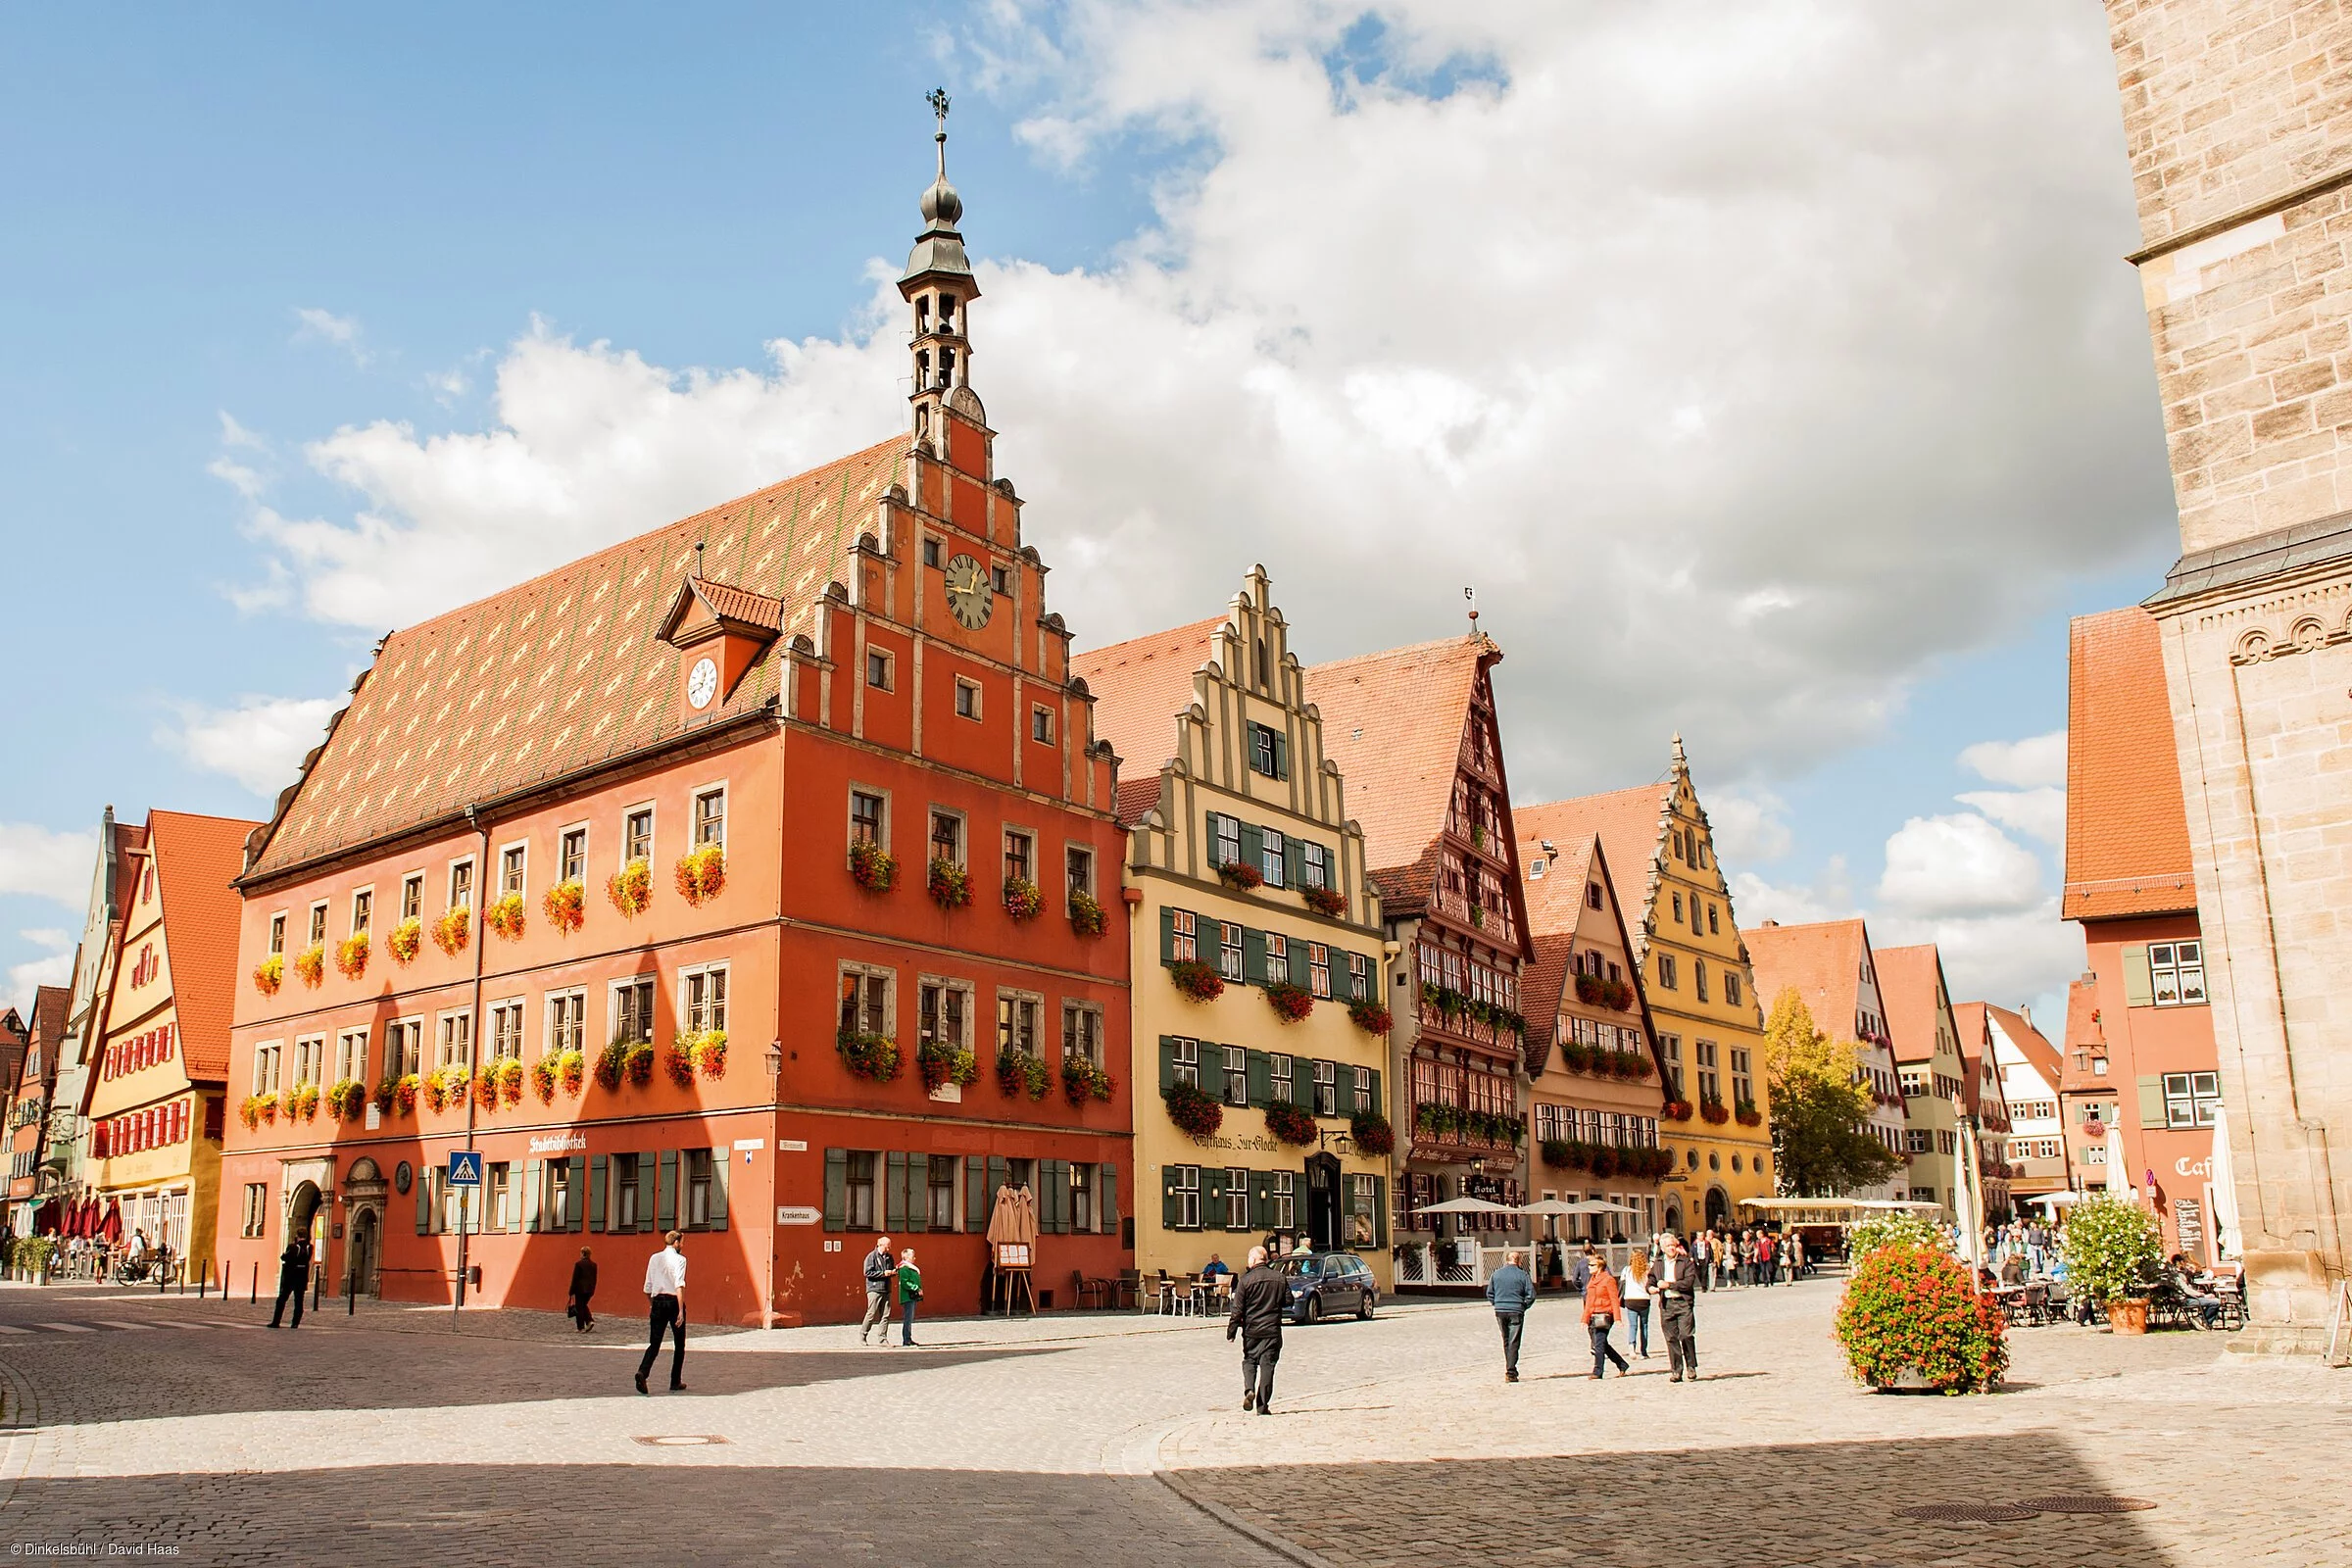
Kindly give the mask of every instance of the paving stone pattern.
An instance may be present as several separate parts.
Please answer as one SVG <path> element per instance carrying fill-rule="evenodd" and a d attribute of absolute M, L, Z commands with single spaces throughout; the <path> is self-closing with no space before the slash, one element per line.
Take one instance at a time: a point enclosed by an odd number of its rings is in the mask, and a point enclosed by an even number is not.
<path fill-rule="evenodd" d="M 1716 1296 L 1700 1305 L 1705 1382 L 1670 1387 L 1656 1359 L 1631 1378 L 1594 1385 L 1571 1308 L 1545 1300 L 1531 1321 L 1524 1383 L 1503 1384 L 1492 1316 L 1473 1302 L 1419 1305 L 1289 1336 L 1272 1418 L 1240 1412 L 1238 1359 L 1214 1320 L 1062 1315 L 918 1325 L 919 1348 L 861 1347 L 845 1327 L 698 1336 L 689 1343 L 686 1395 L 639 1397 L 629 1388 L 643 1327 L 614 1315 L 589 1337 L 544 1314 L 332 1311 L 292 1332 L 266 1330 L 267 1307 L 83 1289 L 0 1287 L 0 1512 L 12 1546 L 170 1547 L 193 1563 L 631 1562 L 659 1555 L 712 1562 L 1339 1564 L 1724 1561 L 1750 1565 L 2352 1563 L 2340 1456 L 2352 1435 L 2352 1374 L 2223 1358 L 2218 1338 L 2176 1334 L 2132 1342 L 2066 1327 L 2021 1333 L 2014 1392 L 1989 1398 L 1869 1396 L 1845 1381 L 1826 1336 L 1836 1282 Z M 1924 1501 L 2002 1501 L 2054 1493 L 2121 1493 L 2159 1500 L 2153 1512 L 1955 1527 L 1907 1521 L 1895 1509 Z M 647 1446 L 658 1436 L 715 1436 L 709 1446 Z"/>

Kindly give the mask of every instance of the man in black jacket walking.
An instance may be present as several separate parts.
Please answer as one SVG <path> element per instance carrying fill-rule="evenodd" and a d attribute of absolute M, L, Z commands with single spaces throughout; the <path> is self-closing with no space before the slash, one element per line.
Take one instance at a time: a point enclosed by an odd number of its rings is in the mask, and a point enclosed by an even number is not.
<path fill-rule="evenodd" d="M 1280 1270 L 1267 1266 L 1266 1249 L 1253 1246 L 1247 1257 L 1248 1268 L 1235 1287 L 1228 1324 L 1228 1343 L 1238 1335 L 1242 1338 L 1244 1385 L 1243 1409 L 1268 1415 L 1275 1372 L 1283 1345 L 1283 1329 L 1290 1302 L 1290 1282 Z"/>
<path fill-rule="evenodd" d="M 1668 1353 L 1671 1383 L 1697 1382 L 1699 1374 L 1694 1336 L 1694 1291 L 1705 1288 L 1703 1267 L 1690 1254 L 1677 1235 L 1666 1234 L 1664 1257 L 1649 1283 L 1651 1294 L 1659 1299 L 1662 1330 Z"/>
<path fill-rule="evenodd" d="M 289 1299 L 293 1307 L 292 1327 L 298 1329 L 303 1318 L 306 1297 L 310 1288 L 313 1253 L 311 1239 L 307 1233 L 290 1240 L 282 1252 L 277 1296 L 270 1328 L 279 1328 Z"/>

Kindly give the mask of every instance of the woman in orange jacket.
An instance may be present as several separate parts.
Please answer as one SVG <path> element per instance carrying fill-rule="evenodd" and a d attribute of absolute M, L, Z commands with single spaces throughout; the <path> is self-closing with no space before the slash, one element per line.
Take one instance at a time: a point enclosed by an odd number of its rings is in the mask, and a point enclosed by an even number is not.
<path fill-rule="evenodd" d="M 1593 1355 L 1592 1379 L 1598 1380 L 1604 1376 L 1606 1363 L 1613 1360 L 1622 1376 L 1630 1374 L 1630 1365 L 1610 1342 L 1610 1335 L 1623 1307 L 1616 1280 L 1596 1250 L 1587 1249 L 1588 1276 L 1582 1317 L 1591 1334 Z"/>

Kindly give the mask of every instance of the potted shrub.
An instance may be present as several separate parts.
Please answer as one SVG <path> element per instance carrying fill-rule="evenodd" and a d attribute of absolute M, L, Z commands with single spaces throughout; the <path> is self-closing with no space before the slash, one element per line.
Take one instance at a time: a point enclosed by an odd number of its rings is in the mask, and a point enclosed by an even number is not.
<path fill-rule="evenodd" d="M 578 931 L 584 923 L 585 892 L 583 883 L 577 879 L 566 879 L 552 886 L 543 897 L 543 909 L 552 927 L 562 934 L 567 935 Z"/>
<path fill-rule="evenodd" d="M 527 924 L 527 916 L 522 894 L 511 891 L 490 904 L 484 911 L 484 924 L 494 934 L 506 941 L 516 941 L 524 934 Z"/>
<path fill-rule="evenodd" d="M 1225 989 L 1225 981 L 1213 966 L 1197 960 L 1183 960 L 1168 965 L 1171 981 L 1179 992 L 1195 1002 L 1211 1002 L 1222 995 Z"/>
<path fill-rule="evenodd" d="M 274 996 L 282 985 L 285 963 L 282 954 L 270 954 L 253 970 L 252 981 L 257 991 L 266 997 Z"/>
<path fill-rule="evenodd" d="M 1081 937 L 1094 938 L 1102 936 L 1106 929 L 1107 919 L 1102 906 L 1092 894 L 1082 889 L 1072 889 L 1069 898 L 1069 916 L 1074 932 Z"/>
<path fill-rule="evenodd" d="M 878 1083 L 890 1082 L 898 1077 L 902 1068 L 902 1054 L 897 1042 L 888 1036 L 845 1029 L 838 1037 L 838 1049 L 844 1064 L 854 1075 Z"/>
<path fill-rule="evenodd" d="M 472 910 L 469 906 L 458 905 L 450 906 L 435 922 L 432 934 L 435 945 L 447 956 L 455 956 L 468 946 L 470 939 Z"/>
<path fill-rule="evenodd" d="M 876 894 L 888 893 L 895 886 L 898 870 L 898 860 L 877 843 L 864 840 L 853 840 L 848 849 L 848 865 L 854 881 L 863 890 Z"/>
<path fill-rule="evenodd" d="M 1389 1008 L 1377 1002 L 1367 999 L 1359 999 L 1348 1004 L 1348 1014 L 1352 1023 L 1365 1033 L 1376 1037 L 1389 1035 L 1394 1026 L 1394 1017 Z"/>
<path fill-rule="evenodd" d="M 1314 1006 L 1314 998 L 1307 988 L 1286 981 L 1268 982 L 1264 989 L 1265 1000 L 1284 1024 L 1298 1023 L 1311 1014 Z"/>
<path fill-rule="evenodd" d="M 1915 1383 L 1947 1395 L 1997 1389 L 2008 1363 L 2004 1315 L 1995 1303 L 1979 1295 L 1967 1264 L 1938 1247 L 1895 1240 L 1857 1257 L 1836 1318 L 1834 1334 L 1856 1379 L 1879 1392 Z"/>
<path fill-rule="evenodd" d="M 1376 1111 L 1357 1111 L 1350 1119 L 1350 1137 L 1357 1152 L 1368 1156 L 1384 1157 L 1392 1153 L 1395 1146 L 1394 1133 L 1388 1118 Z"/>
<path fill-rule="evenodd" d="M 2076 1204 L 2068 1213 L 2060 1239 L 2060 1250 L 2067 1262 L 2069 1285 L 2105 1306 L 2112 1330 L 2126 1335 L 2146 1332 L 2147 1310 L 2146 1283 L 2162 1269 L 2161 1242 L 2154 1215 L 2130 1200 L 2102 1196 Z"/>
<path fill-rule="evenodd" d="M 1107 1070 L 1083 1054 L 1072 1053 L 1064 1054 L 1060 1067 L 1060 1075 L 1065 1097 L 1071 1105 L 1080 1105 L 1089 1098 L 1099 1101 L 1109 1101 L 1113 1092 L 1113 1082 Z"/>
<path fill-rule="evenodd" d="M 422 923 L 419 917 L 412 916 L 397 923 L 387 934 L 387 949 L 395 962 L 405 967 L 414 961 L 420 950 L 422 939 Z"/>
<path fill-rule="evenodd" d="M 366 932 L 354 932 L 337 944 L 335 956 L 336 968 L 343 977 L 355 980 L 361 978 L 367 967 L 370 952 L 369 938 Z"/>
<path fill-rule="evenodd" d="M 1221 863 L 1216 869 L 1216 874 L 1224 885 L 1237 891 L 1254 891 L 1263 885 L 1263 876 L 1257 867 L 1242 860 L 1232 860 Z"/>
<path fill-rule="evenodd" d="M 1264 1115 L 1267 1132 L 1284 1144 L 1300 1147 L 1314 1144 L 1319 1140 L 1315 1118 L 1308 1110 L 1290 1102 L 1272 1101 L 1265 1106 Z"/>
<path fill-rule="evenodd" d="M 313 944 L 295 956 L 293 967 L 307 988 L 317 988 L 322 981 L 325 961 L 323 944 Z"/>
<path fill-rule="evenodd" d="M 1336 917 L 1344 915 L 1347 907 L 1347 897 L 1337 889 L 1320 886 L 1310 886 L 1300 889 L 1300 895 L 1307 907 L 1325 916 Z"/>
<path fill-rule="evenodd" d="M 1006 914 L 1016 922 L 1027 922 L 1042 913 L 1045 900 L 1036 883 L 1024 877 L 1008 876 L 1004 881 L 1001 894 L 1002 905 Z"/>
<path fill-rule="evenodd" d="M 967 906 L 971 901 L 969 872 L 955 860 L 935 857 L 927 866 L 926 891 L 936 905 L 945 911 Z"/>
<path fill-rule="evenodd" d="M 1221 1128 L 1223 1108 L 1218 1101 L 1195 1084 L 1178 1083 L 1163 1091 L 1162 1097 L 1172 1122 L 1188 1136 L 1198 1139 L 1213 1136 Z"/>
<path fill-rule="evenodd" d="M 925 1093 L 934 1093 L 952 1083 L 960 1087 L 968 1087 L 977 1080 L 976 1053 L 934 1040 L 923 1042 L 917 1050 L 917 1065 Z"/>
<path fill-rule="evenodd" d="M 609 899 L 624 918 L 634 918 L 650 906 L 652 883 L 649 863 L 643 857 L 631 860 L 609 877 L 607 888 Z"/>
<path fill-rule="evenodd" d="M 722 847 L 714 843 L 698 846 L 678 860 L 674 868 L 674 880 L 678 892 L 691 906 L 698 906 L 717 896 L 725 886 L 725 857 Z"/>

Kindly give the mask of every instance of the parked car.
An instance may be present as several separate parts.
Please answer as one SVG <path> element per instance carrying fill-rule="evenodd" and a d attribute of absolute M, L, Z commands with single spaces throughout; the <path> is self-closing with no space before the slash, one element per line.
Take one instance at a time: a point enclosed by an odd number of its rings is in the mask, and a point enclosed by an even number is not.
<path fill-rule="evenodd" d="M 1290 1317 L 1294 1323 L 1310 1324 L 1350 1311 L 1361 1320 L 1373 1317 L 1377 1304 L 1377 1287 L 1369 1266 L 1359 1255 L 1345 1251 L 1324 1251 L 1287 1257 L 1279 1264 L 1289 1280 L 1292 1295 Z"/>

